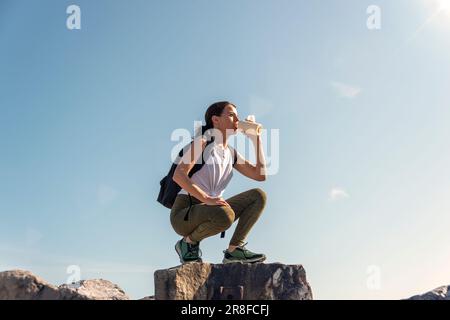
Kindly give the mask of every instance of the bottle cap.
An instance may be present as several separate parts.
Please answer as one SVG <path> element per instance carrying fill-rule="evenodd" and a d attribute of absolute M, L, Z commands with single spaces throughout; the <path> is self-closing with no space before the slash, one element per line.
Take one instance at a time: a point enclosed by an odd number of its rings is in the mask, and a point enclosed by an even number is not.
<path fill-rule="evenodd" d="M 246 120 L 250 121 L 255 122 L 255 116 L 253 115 L 248 115 L 246 119 Z"/>

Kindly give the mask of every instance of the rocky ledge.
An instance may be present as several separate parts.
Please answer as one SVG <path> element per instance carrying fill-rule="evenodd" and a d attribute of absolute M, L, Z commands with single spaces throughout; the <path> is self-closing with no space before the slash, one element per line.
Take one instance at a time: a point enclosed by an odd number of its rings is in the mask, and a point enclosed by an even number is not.
<path fill-rule="evenodd" d="M 250 264 L 242 264 L 238 263 L 228 264 L 190 263 L 172 268 L 155 271 L 155 300 L 162 300 L 288 300 L 313 300 L 311 287 L 307 281 L 305 271 L 302 265 L 286 265 L 279 263 L 266 264 L 262 263 Z"/>

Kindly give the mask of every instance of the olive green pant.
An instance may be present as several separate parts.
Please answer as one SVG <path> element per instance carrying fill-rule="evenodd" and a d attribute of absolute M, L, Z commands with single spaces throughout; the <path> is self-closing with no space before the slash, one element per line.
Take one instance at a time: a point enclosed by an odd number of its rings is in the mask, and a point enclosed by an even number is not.
<path fill-rule="evenodd" d="M 237 226 L 230 242 L 231 246 L 241 246 L 245 244 L 245 240 L 249 232 L 260 216 L 266 204 L 266 195 L 264 191 L 258 188 L 255 188 L 236 195 L 226 200 L 231 207 L 218 205 L 210 206 L 191 196 L 192 201 L 192 205 L 189 211 L 190 204 L 189 196 L 184 194 L 178 194 L 171 210 L 170 219 L 171 223 L 176 233 L 183 236 L 188 236 L 193 241 L 198 242 L 206 238 L 217 234 L 226 230 L 231 226 L 233 222 L 239 219 Z M 187 221 L 185 220 L 186 214 L 189 212 Z"/>

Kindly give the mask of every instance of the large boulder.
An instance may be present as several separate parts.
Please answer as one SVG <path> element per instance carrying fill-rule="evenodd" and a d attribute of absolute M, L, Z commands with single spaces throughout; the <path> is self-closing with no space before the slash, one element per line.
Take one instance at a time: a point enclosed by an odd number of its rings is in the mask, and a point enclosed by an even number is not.
<path fill-rule="evenodd" d="M 409 298 L 408 300 L 450 300 L 450 286 L 442 286 L 423 294 L 414 296 Z"/>
<path fill-rule="evenodd" d="M 11 271 L 0 272 L 0 300 L 92 300 L 127 300 L 130 298 L 118 286 L 106 280 L 85 280 L 69 285 L 65 284 L 57 287 L 34 275 L 30 272 L 21 270 L 13 270 Z"/>
<path fill-rule="evenodd" d="M 170 269 L 158 270 L 154 273 L 155 295 L 155 300 L 238 300 L 242 299 L 249 300 L 313 300 L 311 287 L 307 281 L 305 271 L 302 265 L 286 265 L 279 263 L 266 264 L 262 263 L 248 264 L 235 263 L 229 264 L 219 264 L 199 263 L 195 262 L 181 265 Z"/>

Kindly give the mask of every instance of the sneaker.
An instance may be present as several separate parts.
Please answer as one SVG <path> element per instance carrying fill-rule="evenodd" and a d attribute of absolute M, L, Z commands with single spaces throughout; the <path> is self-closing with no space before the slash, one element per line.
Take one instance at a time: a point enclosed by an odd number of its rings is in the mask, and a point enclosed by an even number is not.
<path fill-rule="evenodd" d="M 263 254 L 254 253 L 244 247 L 246 244 L 245 245 L 240 247 L 236 247 L 234 251 L 232 252 L 227 251 L 229 250 L 224 250 L 224 257 L 222 262 L 225 264 L 226 263 L 233 263 L 237 262 L 244 263 L 250 263 L 261 262 L 265 260 L 266 256 Z"/>
<path fill-rule="evenodd" d="M 202 253 L 199 247 L 199 243 L 193 244 L 187 243 L 183 238 L 180 240 L 176 242 L 175 249 L 176 251 L 179 256 L 180 260 L 181 263 L 194 262 L 202 262 L 201 255 Z"/>

